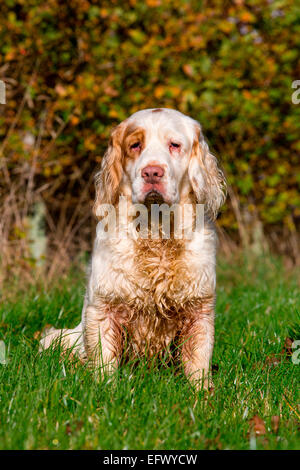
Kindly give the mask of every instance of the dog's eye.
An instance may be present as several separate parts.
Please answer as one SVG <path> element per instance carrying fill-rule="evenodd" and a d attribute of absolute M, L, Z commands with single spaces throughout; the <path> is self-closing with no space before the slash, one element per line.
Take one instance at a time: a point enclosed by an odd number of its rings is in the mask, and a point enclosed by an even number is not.
<path fill-rule="evenodd" d="M 169 148 L 171 150 L 179 150 L 181 146 L 179 143 L 171 142 L 170 141 Z"/>
<path fill-rule="evenodd" d="M 141 147 L 141 143 L 138 141 L 136 142 L 130 146 L 130 149 L 134 150 L 142 148 Z"/>

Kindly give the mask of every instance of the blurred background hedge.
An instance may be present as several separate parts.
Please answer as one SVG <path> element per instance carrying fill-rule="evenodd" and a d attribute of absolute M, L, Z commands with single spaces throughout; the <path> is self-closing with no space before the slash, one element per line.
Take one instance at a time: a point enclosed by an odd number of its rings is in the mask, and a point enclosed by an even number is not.
<path fill-rule="evenodd" d="M 292 82 L 300 77 L 298 50 L 300 33 L 299 9 L 293 0 L 222 1 L 148 0 L 111 1 L 75 0 L 64 2 L 57 0 L 1 0 L 0 27 L 0 78 L 6 82 L 7 104 L 0 107 L 1 205 L 1 227 L 2 260 L 9 271 L 17 261 L 30 269 L 34 260 L 27 242 L 33 232 L 32 219 L 45 220 L 49 254 L 58 261 L 64 258 L 70 260 L 78 250 L 90 249 L 94 230 L 90 211 L 93 194 L 93 174 L 100 162 L 112 127 L 137 110 L 150 107 L 171 107 L 190 115 L 200 121 L 212 149 L 221 160 L 229 182 L 229 197 L 219 220 L 219 225 L 235 243 L 268 245 L 297 258 L 298 250 L 296 230 L 300 220 L 299 125 L 299 105 L 292 104 Z"/>

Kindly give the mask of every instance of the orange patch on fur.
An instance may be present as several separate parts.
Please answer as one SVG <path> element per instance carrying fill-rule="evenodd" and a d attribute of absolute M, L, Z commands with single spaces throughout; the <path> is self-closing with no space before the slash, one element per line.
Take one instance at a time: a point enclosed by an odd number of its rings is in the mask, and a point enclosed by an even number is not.
<path fill-rule="evenodd" d="M 144 148 L 145 144 L 145 130 L 133 124 L 131 124 L 131 125 L 127 127 L 126 132 L 125 132 L 122 144 L 122 150 L 124 157 L 133 158 L 137 158 L 137 156 L 141 153 L 139 152 L 135 152 L 130 149 L 131 145 L 138 141 L 141 143 L 141 149 L 140 151 Z"/>

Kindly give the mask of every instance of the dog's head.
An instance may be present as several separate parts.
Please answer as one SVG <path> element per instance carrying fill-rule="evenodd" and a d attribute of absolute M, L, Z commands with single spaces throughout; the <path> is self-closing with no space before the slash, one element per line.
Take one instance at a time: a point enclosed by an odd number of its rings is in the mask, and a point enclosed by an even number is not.
<path fill-rule="evenodd" d="M 101 169 L 96 178 L 96 191 L 95 214 L 99 205 L 105 203 L 115 204 L 120 194 L 130 197 L 133 203 L 164 202 L 170 205 L 186 200 L 193 193 L 197 202 L 205 204 L 206 209 L 210 216 L 215 218 L 220 207 L 224 201 L 225 195 L 225 180 L 222 172 L 218 167 L 216 158 L 210 153 L 208 146 L 203 137 L 200 124 L 191 118 L 177 111 L 170 109 L 147 109 L 135 113 L 115 128 L 112 132 L 108 148 L 104 156 Z"/>

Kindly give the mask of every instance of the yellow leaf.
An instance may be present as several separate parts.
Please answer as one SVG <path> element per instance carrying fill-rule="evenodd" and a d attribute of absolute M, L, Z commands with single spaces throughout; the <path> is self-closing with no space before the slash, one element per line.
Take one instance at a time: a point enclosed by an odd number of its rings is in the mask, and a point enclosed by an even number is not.
<path fill-rule="evenodd" d="M 111 109 L 108 114 L 110 118 L 111 117 L 114 118 L 118 118 L 119 116 L 118 112 L 114 109 Z"/>
<path fill-rule="evenodd" d="M 79 122 L 79 118 L 76 116 L 72 116 L 70 120 L 72 125 L 77 125 Z"/>
<path fill-rule="evenodd" d="M 154 91 L 154 96 L 159 99 L 163 96 L 165 92 L 165 88 L 161 85 L 160 85 L 156 87 Z"/>
<path fill-rule="evenodd" d="M 249 12 L 247 11 L 241 12 L 240 19 L 242 22 L 251 23 L 255 22 L 255 16 Z"/>
<path fill-rule="evenodd" d="M 161 5 L 161 0 L 146 0 L 146 2 L 147 6 L 152 7 L 156 7 Z"/>

